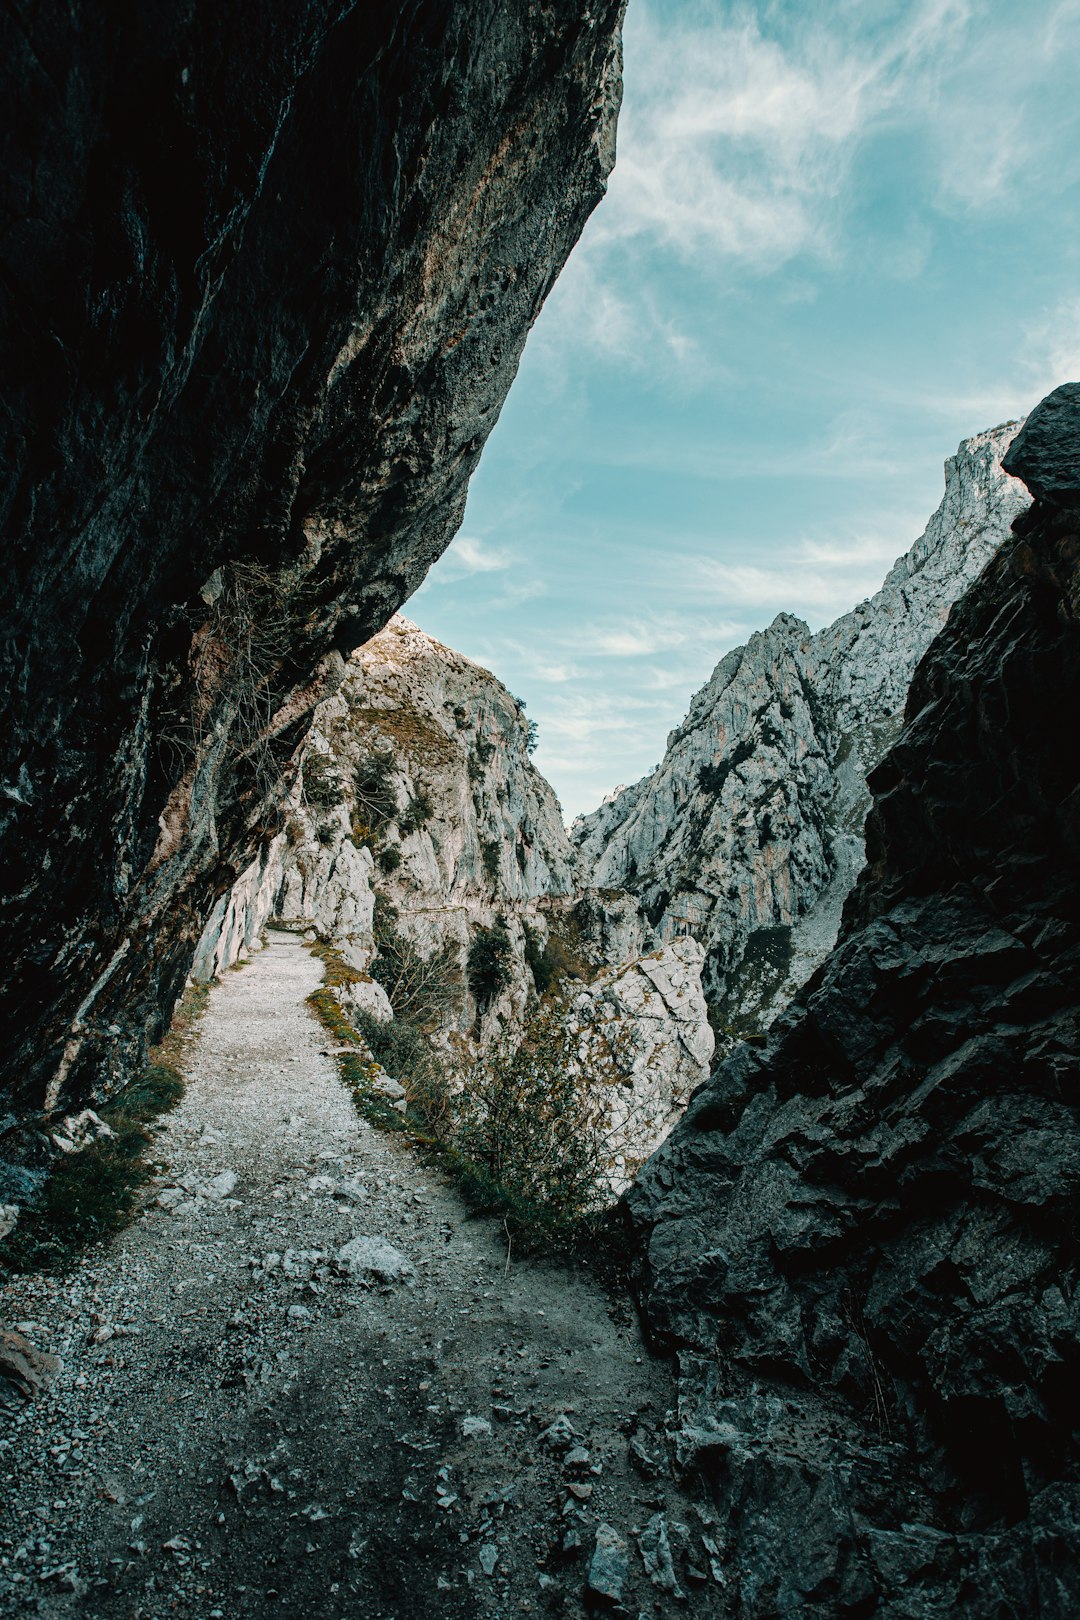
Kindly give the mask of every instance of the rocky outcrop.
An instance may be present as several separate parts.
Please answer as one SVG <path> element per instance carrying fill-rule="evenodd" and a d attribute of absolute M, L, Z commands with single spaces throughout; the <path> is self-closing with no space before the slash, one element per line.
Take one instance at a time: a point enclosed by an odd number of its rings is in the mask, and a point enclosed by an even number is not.
<path fill-rule="evenodd" d="M 735 1611 L 763 1616 L 810 1612 L 894 1617 L 1035 1615 L 1064 1619 L 1080 1610 L 1079 1298 L 1075 1234 L 1080 1202 L 1080 1121 L 1075 1093 L 1080 1049 L 1080 732 L 1060 704 L 1080 688 L 1080 534 L 1068 494 L 1078 479 L 1068 445 L 1080 426 L 1080 384 L 1035 411 L 1004 464 L 1031 484 L 1038 501 L 954 612 L 914 676 L 900 739 L 873 776 L 867 866 L 848 905 L 839 947 L 774 1025 L 764 1050 L 743 1045 L 721 1065 L 628 1195 L 646 1312 L 657 1340 L 681 1357 L 680 1444 L 683 1461 L 704 1471 L 723 1514 L 728 1585 Z"/>
<path fill-rule="evenodd" d="M 914 668 L 963 590 L 979 574 L 1028 500 L 1022 485 L 1002 472 L 999 460 L 1018 428 L 1014 423 L 965 441 L 946 466 L 946 494 L 923 535 L 890 572 L 879 593 L 816 635 L 790 613 L 723 658 L 669 742 L 662 764 L 633 787 L 620 789 L 593 814 L 578 820 L 571 832 L 589 881 L 635 891 L 662 938 L 689 929 L 707 948 L 705 983 L 719 1023 L 738 1034 L 767 1025 L 833 946 L 844 901 L 863 862 L 862 827 L 869 801 L 865 780 L 899 730 L 899 716 Z"/>
<path fill-rule="evenodd" d="M 318 708 L 304 754 L 301 780 L 290 801 L 285 834 L 275 847 L 277 873 L 276 916 L 287 923 L 308 923 L 356 969 L 367 971 L 376 948 L 375 905 L 379 899 L 382 919 L 427 959 L 450 951 L 457 965 L 457 996 L 445 1009 L 447 1026 L 466 1032 L 482 1018 L 497 1029 L 508 1016 L 520 1017 L 534 984 L 526 959 L 529 933 L 541 951 L 550 934 L 546 902 L 557 919 L 574 904 L 575 864 L 553 790 L 531 764 L 523 706 L 487 671 L 396 615 L 389 626 L 352 655 L 340 690 Z M 473 995 L 464 966 L 476 932 L 498 926 L 506 930 L 508 979 L 496 995 Z"/>
<path fill-rule="evenodd" d="M 611 1165 L 608 1186 L 617 1194 L 625 1191 L 646 1159 L 661 1144 L 683 1112 L 690 1095 L 706 1076 L 715 1045 L 701 986 L 702 946 L 687 936 L 604 973 L 573 997 L 566 1011 L 565 1027 L 576 1039 L 576 1060 L 582 1073 L 603 1099 L 603 1123 Z"/>
<path fill-rule="evenodd" d="M 621 0 L 360 6 L 336 1 L 246 8 L 142 5 L 110 20 L 78 0 L 61 12 L 6 11 L 0 25 L 5 110 L 3 181 L 5 544 L 0 680 L 6 723 L 2 748 L 3 1085 L 23 1107 L 52 1107 L 105 1093 L 125 1078 L 168 1016 L 207 915 L 268 838 L 311 708 L 334 689 L 346 654 L 382 625 L 421 580 L 460 522 L 468 479 L 512 379 L 528 328 L 604 185 L 613 157 Z"/>

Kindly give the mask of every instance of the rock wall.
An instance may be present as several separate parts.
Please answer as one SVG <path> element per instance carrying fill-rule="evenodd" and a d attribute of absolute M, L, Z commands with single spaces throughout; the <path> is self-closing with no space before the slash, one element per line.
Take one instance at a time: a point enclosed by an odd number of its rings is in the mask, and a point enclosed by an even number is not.
<path fill-rule="evenodd" d="M 679 1443 L 684 1464 L 702 1469 L 721 1509 L 735 1613 L 890 1616 L 1070 1616 L 1080 1611 L 1080 1325 L 1076 1238 L 1080 1201 L 1080 1118 L 1075 1087 L 1080 1053 L 1080 731 L 1065 697 L 1080 691 L 1080 385 L 1070 385 L 1035 410 L 1005 464 L 1029 482 L 1037 502 L 958 607 L 915 674 L 900 739 L 873 776 L 867 867 L 849 903 L 839 947 L 775 1024 L 764 1051 L 743 1044 L 715 1073 L 628 1196 L 647 1316 L 658 1341 L 680 1355 Z"/>
<path fill-rule="evenodd" d="M 815 635 L 794 615 L 780 614 L 769 628 L 726 656 L 696 696 L 656 770 L 575 823 L 571 833 L 590 882 L 632 889 L 664 939 L 688 929 L 707 947 L 705 985 L 720 1023 L 738 1034 L 767 1025 L 833 947 L 844 901 L 863 862 L 862 828 L 869 801 L 865 778 L 898 733 L 903 702 L 914 668 L 967 585 L 977 577 L 1028 500 L 1022 485 L 1002 472 L 1000 459 L 1018 429 L 1013 423 L 965 441 L 945 468 L 945 496 L 920 539 L 890 572 L 879 593 Z"/>
<path fill-rule="evenodd" d="M 421 580 L 460 522 L 468 479 L 514 374 L 525 336 L 611 169 L 618 94 L 620 1 L 353 3 L 265 4 L 254 28 L 250 7 L 143 4 L 114 17 L 76 0 L 61 10 L 6 10 L 0 22 L 0 65 L 6 113 L 0 169 L 5 307 L 0 336 L 5 381 L 3 522 L 6 551 L 0 679 L 6 721 L 0 763 L 0 886 L 4 923 L 2 1085 L 21 1107 L 69 1105 L 122 1082 L 169 1015 L 206 917 L 269 836 L 311 708 L 341 679 L 341 656 L 379 628 Z"/>

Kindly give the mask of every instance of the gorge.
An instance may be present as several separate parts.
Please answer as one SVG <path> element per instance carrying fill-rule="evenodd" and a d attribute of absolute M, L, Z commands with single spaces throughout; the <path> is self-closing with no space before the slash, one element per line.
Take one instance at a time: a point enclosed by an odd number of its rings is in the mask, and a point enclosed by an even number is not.
<path fill-rule="evenodd" d="M 88 1467 L 80 1544 L 99 1572 L 93 1586 L 26 1540 L 0 1555 L 0 1600 L 25 1613 L 27 1559 L 39 1563 L 37 1612 L 230 1612 L 423 1613 L 624 1612 L 631 1596 L 667 1615 L 1061 1618 L 1080 1610 L 1077 999 L 1080 940 L 1080 762 L 1073 710 L 1080 672 L 1080 383 L 1058 387 L 1026 419 L 966 440 L 947 468 L 943 506 L 876 596 L 816 635 L 787 613 L 719 663 L 654 771 L 566 831 L 552 791 L 530 764 L 528 712 L 494 677 L 396 615 L 458 527 L 468 483 L 539 309 L 615 161 L 620 3 L 459 6 L 270 6 L 257 41 L 240 7 L 141 7 L 107 29 L 93 8 L 5 13 L 5 499 L 3 912 L 6 928 L 0 1205 L 31 1208 L 58 1160 L 61 1124 L 127 1094 L 188 981 L 223 979 L 196 1069 L 167 1140 L 194 1167 L 162 1178 L 124 1243 L 82 1259 L 72 1281 L 7 1278 L 23 1318 L 4 1339 L 5 1468 L 43 1524 L 68 1511 L 45 1486 L 99 1380 L 161 1393 L 154 1468 L 186 1478 L 189 1498 Z M 655 1364 L 580 1278 L 558 1329 L 524 1320 L 561 1311 L 551 1270 L 514 1269 L 498 1228 L 470 1227 L 442 1185 L 416 1188 L 395 1149 L 358 1130 L 336 1076 L 341 1054 L 274 986 L 309 991 L 313 965 L 283 936 L 234 980 L 226 976 L 275 917 L 334 953 L 348 1049 L 404 1023 L 377 958 L 428 963 L 429 1046 L 468 1071 L 559 984 L 562 1027 L 586 1076 L 607 1052 L 605 1190 L 621 1193 L 622 1248 Z M 20 1347 L 69 1317 L 75 1380 Z M 472 1460 L 493 1434 L 528 1487 L 518 1530 L 508 1483 Z M 173 1470 L 178 1421 L 164 1407 L 181 1383 L 197 1448 Z M 368 1382 L 336 1404 L 335 1362 L 358 1344 Z M 26 1411 L 46 1410 L 46 1373 L 61 1388 L 40 1457 Z M 387 1063 L 371 1083 L 408 1108 L 411 1074 Z M 289 1565 L 265 1591 L 254 1584 L 270 1547 Z M 605 1364 L 620 1367 L 627 1405 L 606 1405 Z M 144 1516 L 166 1558 L 144 1579 Z M 335 1498 L 327 1509 L 310 1482 L 330 1457 Z M 244 1018 L 256 1029 L 251 1063 L 235 1043 Z M 227 1320 L 211 1285 L 235 1273 Z M 409 1520 L 428 1460 L 442 1469 Z"/>

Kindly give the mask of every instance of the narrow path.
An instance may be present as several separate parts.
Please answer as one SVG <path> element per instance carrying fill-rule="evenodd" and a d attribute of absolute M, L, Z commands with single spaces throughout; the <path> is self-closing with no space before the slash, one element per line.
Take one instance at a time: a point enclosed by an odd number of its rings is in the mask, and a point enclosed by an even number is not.
<path fill-rule="evenodd" d="M 598 1524 L 607 1523 L 628 1546 L 622 1614 L 723 1613 L 712 1582 L 676 1604 L 663 1540 L 651 1581 L 632 1537 L 666 1512 L 676 1554 L 708 1569 L 709 1528 L 640 1453 L 665 1457 L 662 1429 L 673 1389 L 667 1367 L 648 1358 L 630 1311 L 616 1311 L 598 1286 L 557 1268 L 509 1261 L 499 1225 L 470 1218 L 456 1193 L 405 1147 L 359 1120 L 304 998 L 321 982 L 319 966 L 293 937 L 275 933 L 267 949 L 213 992 L 194 1052 L 186 1096 L 159 1136 L 164 1172 L 154 1201 L 122 1238 L 63 1278 L 23 1277 L 8 1288 L 2 1315 L 63 1360 L 63 1372 L 34 1405 L 0 1423 L 0 1615 L 191 1616 L 203 1620 L 278 1614 L 318 1620 L 582 1613 Z M 354 1249 L 354 1275 L 335 1257 L 354 1238 L 383 1240 Z M 394 1281 L 395 1250 L 409 1269 Z"/>

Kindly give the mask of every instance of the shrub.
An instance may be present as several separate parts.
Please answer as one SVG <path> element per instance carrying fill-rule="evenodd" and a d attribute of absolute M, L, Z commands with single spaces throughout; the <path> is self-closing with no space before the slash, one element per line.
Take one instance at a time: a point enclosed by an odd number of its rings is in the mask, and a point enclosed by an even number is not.
<path fill-rule="evenodd" d="M 396 1017 L 414 1023 L 423 1033 L 431 1033 L 445 1025 L 457 1008 L 462 988 L 462 973 L 455 949 L 452 945 L 426 955 L 404 934 L 397 929 L 397 911 L 377 896 L 375 908 L 374 929 L 376 952 L 371 965 L 371 973 L 385 989 Z"/>
<path fill-rule="evenodd" d="M 333 768 L 328 756 L 314 752 L 307 755 L 303 764 L 303 795 L 306 802 L 315 808 L 330 809 L 337 807 L 343 801 L 344 793 L 340 780 Z"/>
<path fill-rule="evenodd" d="M 534 753 L 538 746 L 538 723 L 533 719 L 529 719 L 527 723 L 527 738 L 526 745 L 527 751 L 530 755 Z"/>
<path fill-rule="evenodd" d="M 380 748 L 362 759 L 354 770 L 353 791 L 357 814 L 373 830 L 395 817 L 397 808 L 396 794 L 392 780 L 395 762 L 392 748 Z"/>
<path fill-rule="evenodd" d="M 477 740 L 474 746 L 474 754 L 480 765 L 486 765 L 496 753 L 496 745 L 492 742 Z"/>
<path fill-rule="evenodd" d="M 752 739 L 744 738 L 738 742 L 726 758 L 717 762 L 702 765 L 698 771 L 698 784 L 702 791 L 714 796 L 718 796 L 731 772 L 753 754 L 755 745 Z"/>
<path fill-rule="evenodd" d="M 571 1243 L 605 1203 L 600 1188 L 610 1163 L 600 1099 L 574 1060 L 577 1037 L 564 1023 L 562 1006 L 554 1004 L 531 1017 L 521 1034 L 508 1033 L 495 1049 L 473 1067 L 457 1100 L 453 1145 L 460 1157 L 459 1168 L 475 1201 L 504 1211 L 509 1227 L 531 1247 Z"/>
<path fill-rule="evenodd" d="M 419 789 L 410 801 L 406 809 L 397 820 L 402 835 L 407 836 L 420 830 L 432 817 L 434 810 L 427 790 Z"/>
<path fill-rule="evenodd" d="M 395 844 L 389 844 L 381 850 L 378 856 L 378 863 L 381 869 L 385 874 L 390 875 L 399 868 L 402 862 L 402 854 L 399 846 Z"/>
<path fill-rule="evenodd" d="M 337 828 L 332 822 L 323 822 L 318 827 L 316 836 L 320 844 L 327 847 L 331 847 L 335 843 L 337 835 Z"/>
<path fill-rule="evenodd" d="M 499 921 L 490 928 L 480 928 L 470 944 L 467 959 L 467 975 L 469 987 L 481 1010 L 487 1007 L 510 981 L 512 947 L 505 924 Z"/>
<path fill-rule="evenodd" d="M 481 857 L 484 870 L 489 880 L 493 885 L 497 883 L 500 869 L 500 846 L 497 840 L 481 838 Z"/>
<path fill-rule="evenodd" d="M 559 967 L 557 957 L 538 931 L 526 925 L 524 955 L 532 976 L 537 994 L 542 997 L 558 975 Z"/>

